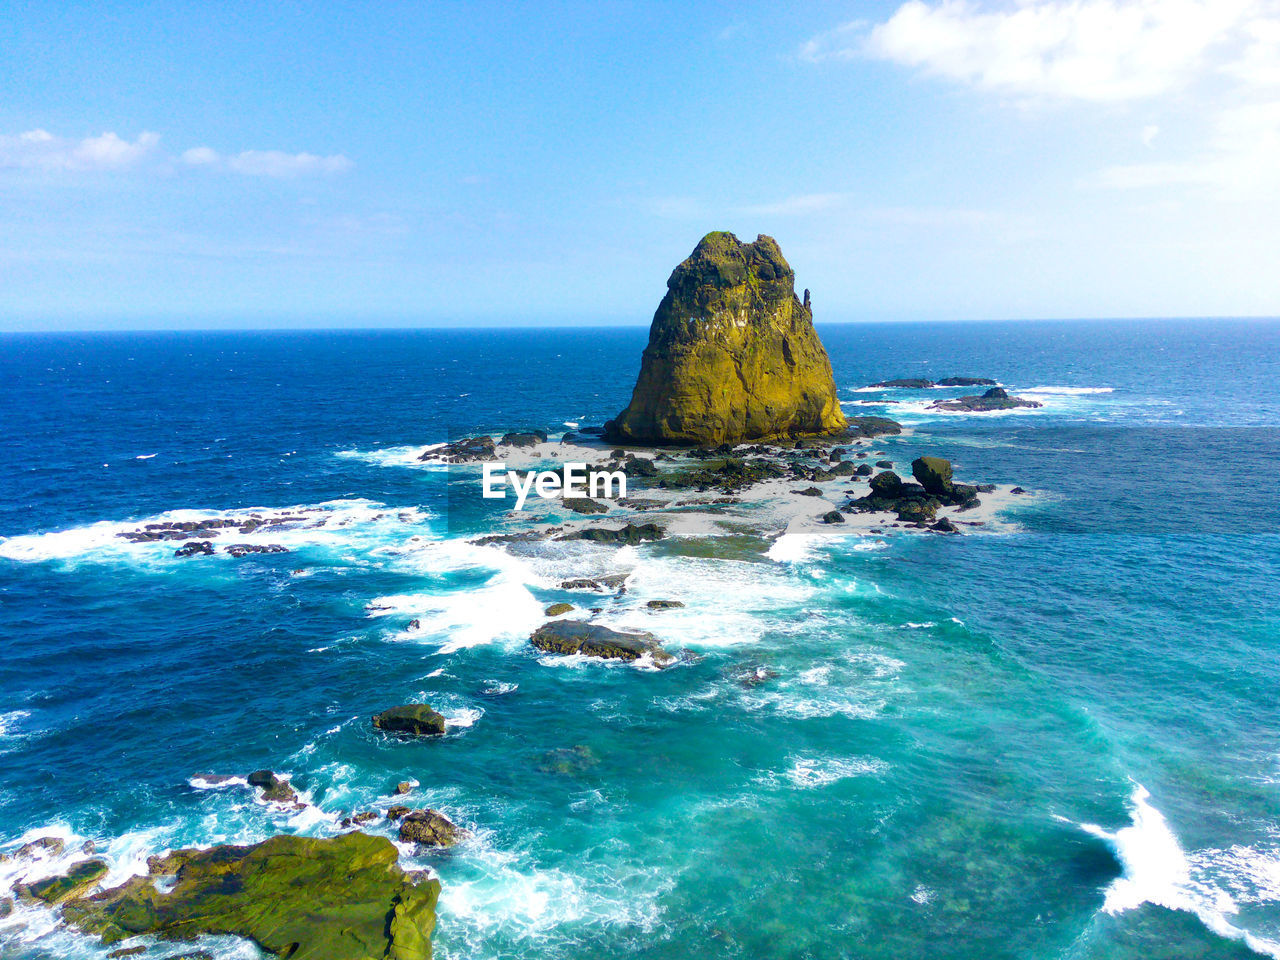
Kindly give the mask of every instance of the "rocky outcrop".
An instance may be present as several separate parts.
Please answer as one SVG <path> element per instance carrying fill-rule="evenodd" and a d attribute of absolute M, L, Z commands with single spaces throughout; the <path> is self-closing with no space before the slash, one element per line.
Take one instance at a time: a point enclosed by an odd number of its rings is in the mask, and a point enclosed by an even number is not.
<path fill-rule="evenodd" d="M 1021 408 L 1038 408 L 1043 405 L 1039 402 L 1011 396 L 1003 388 L 994 387 L 981 395 L 960 397 L 954 400 L 938 401 L 930 405 L 929 409 L 968 412 L 985 412 Z"/>
<path fill-rule="evenodd" d="M 443 735 L 446 731 L 446 720 L 441 714 L 424 704 L 408 704 L 386 709 L 373 717 L 372 721 L 374 728 L 393 733 L 411 736 L 434 736 Z"/>
<path fill-rule="evenodd" d="M 930 526 L 939 532 L 959 532 L 948 518 L 937 519 L 938 510 L 944 507 L 956 507 L 960 512 L 979 506 L 978 487 L 954 482 L 952 464 L 943 458 L 927 456 L 913 461 L 912 470 L 916 483 L 905 482 L 895 472 L 886 471 L 871 477 L 869 495 L 851 501 L 844 509 L 856 512 L 893 512 L 899 521 L 920 526 Z"/>
<path fill-rule="evenodd" d="M 586 540 L 599 543 L 618 545 L 636 545 L 643 541 L 663 539 L 664 533 L 662 528 L 652 523 L 638 525 L 629 523 L 618 529 L 594 527 L 572 532 L 555 539 L 564 541 L 571 540 Z"/>
<path fill-rule="evenodd" d="M 150 873 L 93 896 L 71 900 L 63 906 L 63 918 L 83 930 L 100 935 L 106 944 L 145 934 L 173 940 L 189 940 L 201 934 L 231 934 L 249 939 L 269 955 L 300 960 L 368 960 L 377 956 L 404 960 L 430 960 L 439 882 L 407 873 L 397 864 L 398 852 L 389 840 L 356 832 L 325 839 L 286 835 L 251 846 L 220 846 L 205 850 L 179 850 L 149 862 Z M 160 877 L 174 877 L 171 884 L 156 885 Z"/>
<path fill-rule="evenodd" d="M 41 880 L 18 888 L 19 895 L 29 897 L 51 905 L 56 905 L 88 893 L 108 872 L 108 866 L 103 860 L 85 860 L 72 866 L 67 873 L 61 876 Z"/>
<path fill-rule="evenodd" d="M 931 494 L 945 494 L 950 492 L 952 481 L 953 472 L 951 463 L 943 458 L 925 456 L 915 460 L 912 465 L 912 472 L 915 479 L 924 487 L 925 491 Z"/>
<path fill-rule="evenodd" d="M 753 243 L 743 243 L 729 232 L 709 233 L 668 279 L 668 290 L 655 315 L 631 401 L 616 419 L 606 424 L 606 436 L 619 441 L 710 445 L 760 438 L 830 435 L 842 431 L 847 423 L 838 403 L 829 359 L 814 329 L 807 294 L 803 303 L 794 292 L 794 274 L 773 238 L 761 236 Z"/>
<path fill-rule="evenodd" d="M 625 633 L 582 621 L 556 620 L 545 624 L 533 633 L 530 640 L 534 647 L 545 652 L 565 654 L 578 654 L 606 659 L 636 660 L 649 654 L 655 663 L 666 664 L 675 658 L 662 649 L 653 636 L 647 633 Z"/>
<path fill-rule="evenodd" d="M 269 802 L 284 803 L 298 803 L 298 797 L 288 781 L 278 776 L 272 770 L 259 770 L 249 774 L 246 779 L 249 786 L 262 790 L 262 799 Z"/>

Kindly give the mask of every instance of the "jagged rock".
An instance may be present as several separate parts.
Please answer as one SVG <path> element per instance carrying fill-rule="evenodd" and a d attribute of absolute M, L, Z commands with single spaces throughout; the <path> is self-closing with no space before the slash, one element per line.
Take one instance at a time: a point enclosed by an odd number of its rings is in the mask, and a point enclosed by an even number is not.
<path fill-rule="evenodd" d="M 57 858 L 65 852 L 65 843 L 61 838 L 49 836 L 36 839 L 25 844 L 16 851 L 14 856 L 20 859 L 28 859 L 38 857 Z"/>
<path fill-rule="evenodd" d="M 900 521 L 920 523 L 933 520 L 940 505 L 936 500 L 931 499 L 927 500 L 900 500 L 897 512 L 897 517 Z"/>
<path fill-rule="evenodd" d="M 357 826 L 377 819 L 378 813 L 371 811 L 363 811 L 341 819 L 340 825 L 345 828 Z"/>
<path fill-rule="evenodd" d="M 393 791 L 393 795 L 398 796 L 408 794 L 412 789 L 412 784 L 408 781 L 402 781 L 397 784 Z"/>
<path fill-rule="evenodd" d="M 942 495 L 949 493 L 952 488 L 952 480 L 953 472 L 951 463 L 943 458 L 928 456 L 917 458 L 912 464 L 912 474 L 928 493 Z"/>
<path fill-rule="evenodd" d="M 943 533 L 959 534 L 961 532 L 957 526 L 947 517 L 942 517 L 932 524 L 931 529 L 938 532 Z"/>
<path fill-rule="evenodd" d="M 930 409 L 935 409 L 951 411 L 982 412 L 1019 408 L 1038 408 L 1043 405 L 1039 402 L 1011 396 L 1001 387 L 993 387 L 980 396 L 965 396 L 954 400 L 938 401 L 930 405 Z"/>
<path fill-rule="evenodd" d="M 392 733 L 416 736 L 424 735 L 433 736 L 443 735 L 446 731 L 446 720 L 441 714 L 424 704 L 408 704 L 390 708 L 372 717 L 373 727 Z"/>
<path fill-rule="evenodd" d="M 660 599 L 647 601 L 646 607 L 650 609 L 659 610 L 682 608 L 686 605 L 680 601 Z"/>
<path fill-rule="evenodd" d="M 596 500 L 589 498 L 566 498 L 561 501 L 564 507 L 577 513 L 584 514 L 598 514 L 608 512 L 608 506 Z"/>
<path fill-rule="evenodd" d="M 824 524 L 836 524 L 846 522 L 842 513 L 838 510 L 832 510 L 822 515 L 821 520 Z"/>
<path fill-rule="evenodd" d="M 246 779 L 249 785 L 261 789 L 263 798 L 269 802 L 293 803 L 298 801 L 296 793 L 287 781 L 277 776 L 272 770 L 260 770 L 249 774 Z"/>
<path fill-rule="evenodd" d="M 117 960 L 121 958 L 140 956 L 147 952 L 147 947 L 142 945 L 132 947 L 122 948 L 109 952 L 107 955 L 108 960 Z"/>
<path fill-rule="evenodd" d="M 628 523 L 621 528 L 615 529 L 596 527 L 572 532 L 555 538 L 562 541 L 577 540 L 586 540 L 598 543 L 636 545 L 643 541 L 663 539 L 664 533 L 662 528 L 653 523 L 639 525 Z"/>
<path fill-rule="evenodd" d="M 402 805 L 393 805 L 388 809 L 387 816 L 388 820 L 394 822 L 400 820 L 410 812 L 412 808 Z"/>
<path fill-rule="evenodd" d="M 174 553 L 175 557 L 191 557 L 199 555 L 205 555 L 209 556 L 214 555 L 214 548 L 211 541 L 189 541 L 180 548 L 176 549 Z"/>
<path fill-rule="evenodd" d="M 119 887 L 63 905 L 63 918 L 84 931 L 99 934 L 107 945 L 142 933 L 172 940 L 189 940 L 200 934 L 231 934 L 249 939 L 269 955 L 300 960 L 366 960 L 379 956 L 400 960 L 430 960 L 439 881 L 417 882 L 397 864 L 398 852 L 388 839 L 355 832 L 324 839 L 285 835 L 251 846 L 220 846 L 205 850 L 180 850 L 153 861 L 152 876 L 134 877 Z M 172 886 L 156 887 L 155 875 L 174 875 Z"/>
<path fill-rule="evenodd" d="M 1027 491 L 1019 486 L 1014 486 L 1009 493 L 1018 495 L 1027 494 Z"/>
<path fill-rule="evenodd" d="M 491 436 L 481 435 L 447 443 L 443 447 L 427 450 L 418 457 L 420 461 L 468 462 L 472 461 L 491 460 L 495 458 L 495 445 Z"/>
<path fill-rule="evenodd" d="M 550 605 L 545 609 L 544 614 L 549 617 L 554 617 L 569 612 L 574 608 L 573 604 L 565 602 L 559 602 Z"/>
<path fill-rule="evenodd" d="M 570 655 L 576 654 L 607 659 L 636 660 L 647 654 L 657 663 L 666 664 L 675 658 L 663 650 L 652 635 L 647 633 L 626 633 L 583 621 L 557 620 L 543 625 L 531 635 L 531 644 L 541 651 Z"/>
<path fill-rule="evenodd" d="M 431 809 L 413 810 L 401 817 L 398 835 L 400 842 L 447 848 L 453 846 L 467 835 L 465 830 L 458 827 L 438 811 Z"/>
<path fill-rule="evenodd" d="M 811 310 L 794 295 L 794 274 L 773 238 L 762 236 L 745 245 L 729 232 L 713 232 L 704 237 L 690 256 L 671 273 L 666 294 L 655 315 L 631 402 L 606 428 L 607 435 L 618 440 L 651 443 L 667 442 L 708 445 L 760 438 L 831 434 L 844 430 L 847 423 L 838 403 L 829 359 L 813 327 Z"/>
<path fill-rule="evenodd" d="M 285 553 L 290 551 L 283 546 L 278 544 L 257 545 L 240 543 L 225 546 L 224 551 L 233 557 L 238 558 L 251 554 Z"/>
<path fill-rule="evenodd" d="M 840 439 L 872 438 L 884 435 L 895 435 L 902 433 L 902 426 L 897 422 L 888 418 L 873 416 L 848 417 L 847 429 Z"/>
<path fill-rule="evenodd" d="M 810 487 L 800 490 L 793 490 L 792 493 L 805 496 L 814 497 L 823 497 L 823 491 L 816 487 Z"/>

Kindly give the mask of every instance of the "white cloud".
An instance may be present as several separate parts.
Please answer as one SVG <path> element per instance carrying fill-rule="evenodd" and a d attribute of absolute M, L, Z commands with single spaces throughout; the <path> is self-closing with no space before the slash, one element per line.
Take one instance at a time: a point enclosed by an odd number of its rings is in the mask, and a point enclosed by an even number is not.
<path fill-rule="evenodd" d="M 42 129 L 36 129 L 14 136 L 0 136 L 0 167 L 51 170 L 117 170 L 135 167 L 152 155 L 160 140 L 159 135 L 151 132 L 142 132 L 135 141 L 125 140 L 112 131 L 77 141 L 58 137 Z"/>
<path fill-rule="evenodd" d="M 111 132 L 76 140 L 56 136 L 43 129 L 35 129 L 16 135 L 0 135 L 0 167 L 52 171 L 122 171 L 148 167 L 170 169 L 175 160 L 186 166 L 220 170 L 247 175 L 281 178 L 343 173 L 354 165 L 343 155 L 320 156 L 306 152 L 291 154 L 275 150 L 250 150 L 224 157 L 208 146 L 192 147 L 173 157 L 158 150 L 160 134 L 144 131 L 133 142 Z"/>
<path fill-rule="evenodd" d="M 847 205 L 853 195 L 845 193 L 814 193 L 787 197 L 781 200 L 767 203 L 739 207 L 736 212 L 743 215 L 762 216 L 800 216 L 826 212 Z"/>
<path fill-rule="evenodd" d="M 224 157 L 214 150 L 206 146 L 186 150 L 180 159 L 188 165 L 221 169 L 247 175 L 286 178 L 315 174 L 332 174 L 345 172 L 353 166 L 352 162 L 343 155 L 320 156 L 308 153 L 289 154 L 281 151 L 245 151 L 236 155 Z"/>
<path fill-rule="evenodd" d="M 351 161 L 343 155 L 319 156 L 308 153 L 289 154 L 276 150 L 264 151 L 249 150 L 227 159 L 227 168 L 236 172 L 251 175 L 283 178 L 317 173 L 328 174 L 344 172 L 352 166 Z"/>
<path fill-rule="evenodd" d="M 1123 189 L 1184 185 L 1211 187 L 1232 198 L 1255 198 L 1260 194 L 1280 187 L 1280 101 L 1234 107 L 1223 111 L 1216 121 L 1213 134 L 1204 152 L 1188 159 L 1136 164 L 1115 165 L 1103 171 L 1099 179 L 1104 186 Z"/>
<path fill-rule="evenodd" d="M 201 147 L 187 149 L 181 156 L 181 160 L 188 165 L 197 166 L 207 166 L 216 164 L 221 160 L 217 152 L 208 147 Z"/>
<path fill-rule="evenodd" d="M 1159 133 L 1160 129 L 1158 125 L 1145 125 L 1141 132 L 1141 140 L 1144 146 L 1151 147 Z"/>
<path fill-rule="evenodd" d="M 999 8 L 963 0 L 908 0 L 885 22 L 871 26 L 850 23 L 812 39 L 800 49 L 802 57 L 811 60 L 875 58 L 921 69 L 924 73 L 1013 97 L 1113 102 L 1153 97 L 1179 89 L 1207 72 L 1230 72 L 1251 82 L 1275 81 L 1280 72 L 1275 55 L 1280 48 L 1280 2 L 1276 0 L 1025 0 Z"/>

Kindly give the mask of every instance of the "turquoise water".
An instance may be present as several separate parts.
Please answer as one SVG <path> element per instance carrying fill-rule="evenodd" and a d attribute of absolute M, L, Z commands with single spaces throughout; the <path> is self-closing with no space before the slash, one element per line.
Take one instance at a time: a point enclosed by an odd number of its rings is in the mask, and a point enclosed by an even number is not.
<path fill-rule="evenodd" d="M 412 803 L 437 807 L 475 832 L 459 849 L 416 859 L 443 880 L 437 957 L 1193 957 L 1280 956 L 1280 541 L 1276 500 L 1280 447 L 1280 323 L 1155 322 L 875 325 L 821 328 L 848 413 L 888 413 L 912 429 L 875 446 L 901 464 L 926 451 L 952 458 L 962 479 L 1019 484 L 1034 492 L 1006 512 L 1007 534 L 786 541 L 671 542 L 612 551 L 581 544 L 545 544 L 514 554 L 465 542 L 496 523 L 486 504 L 412 458 L 424 445 L 471 431 L 600 423 L 626 403 L 646 332 L 634 330 L 10 337 L 0 340 L 0 637 L 0 839 L 94 838 L 120 878 L 169 846 L 261 839 L 280 831 L 332 834 L 342 812 L 387 806 L 395 782 L 416 779 Z M 643 628 L 700 657 L 663 672 L 536 655 L 526 640 L 565 577 L 632 568 L 631 590 L 605 621 Z M 322 510 L 326 526 L 278 535 L 290 554 L 180 559 L 169 544 L 129 544 L 113 534 L 159 517 L 300 507 Z M 885 377 L 991 375 L 1044 408 L 994 417 L 930 413 L 918 392 L 859 390 Z M 0 954 L 19 958 L 100 957 L 106 952 L 26 907 L 0 923 Z M 200 789 L 200 774 L 241 774 L 263 766 L 288 773 L 314 806 L 292 817 L 256 803 L 242 788 Z M 370 713 L 419 698 L 435 704 L 458 726 L 442 742 L 392 742 L 373 735 Z M 218 956 L 255 957 L 247 944 L 212 943 Z M 748 688 L 737 677 L 760 666 L 777 676 Z M 682 599 L 684 610 L 650 613 L 651 598 Z M 0 863 L 0 883 L 13 885 L 18 867 Z"/>

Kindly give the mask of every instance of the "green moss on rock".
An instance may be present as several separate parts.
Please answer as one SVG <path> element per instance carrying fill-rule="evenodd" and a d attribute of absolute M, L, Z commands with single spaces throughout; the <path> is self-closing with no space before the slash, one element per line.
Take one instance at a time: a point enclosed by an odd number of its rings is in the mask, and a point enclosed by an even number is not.
<path fill-rule="evenodd" d="M 280 835 L 254 846 L 223 846 L 205 850 L 179 850 L 152 862 L 152 876 L 131 878 L 125 885 L 65 904 L 62 915 L 70 922 L 110 943 L 145 933 L 168 939 L 187 940 L 203 934 L 230 934 L 248 938 L 269 954 L 294 960 L 370 960 L 389 957 L 398 960 L 430 960 L 439 884 L 436 880 L 417 882 L 398 865 L 396 848 L 385 838 L 353 833 L 327 839 Z M 176 875 L 171 891 L 162 893 L 155 883 L 157 875 Z"/>
<path fill-rule="evenodd" d="M 100 860 L 86 860 L 71 867 L 65 875 L 38 881 L 27 886 L 26 891 L 29 895 L 48 904 L 55 905 L 87 893 L 91 889 L 108 873 L 108 865 Z"/>
<path fill-rule="evenodd" d="M 814 329 L 807 294 L 803 303 L 794 292 L 794 274 L 774 239 L 762 235 L 753 243 L 742 243 L 731 232 L 709 233 L 668 279 L 668 290 L 655 315 L 631 402 L 607 428 L 608 436 L 621 441 L 710 445 L 753 439 L 829 435 L 845 430 L 846 421 L 838 403 L 829 359 Z"/>

